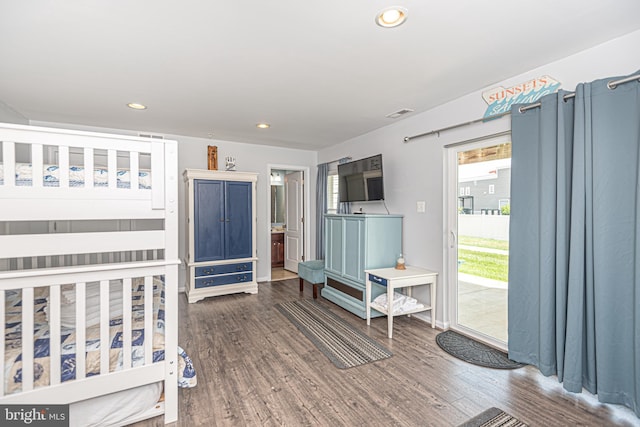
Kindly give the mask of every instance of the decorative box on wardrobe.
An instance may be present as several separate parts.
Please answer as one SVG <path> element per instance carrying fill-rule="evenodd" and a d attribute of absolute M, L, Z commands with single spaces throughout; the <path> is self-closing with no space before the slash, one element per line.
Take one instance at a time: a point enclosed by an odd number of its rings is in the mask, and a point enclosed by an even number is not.
<path fill-rule="evenodd" d="M 186 215 L 187 257 L 186 261 L 187 275 L 186 291 L 189 303 L 194 303 L 206 297 L 242 292 L 249 293 L 257 293 L 256 270 L 256 193 L 257 173 L 232 172 L 186 169 L 183 175 L 186 186 Z"/>

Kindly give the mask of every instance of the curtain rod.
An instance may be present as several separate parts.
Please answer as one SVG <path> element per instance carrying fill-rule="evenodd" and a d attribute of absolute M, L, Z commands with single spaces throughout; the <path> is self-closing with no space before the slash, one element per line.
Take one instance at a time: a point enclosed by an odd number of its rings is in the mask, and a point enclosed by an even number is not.
<path fill-rule="evenodd" d="M 501 118 L 507 115 L 511 114 L 511 110 L 506 112 L 487 117 L 485 117 L 435 130 L 411 136 L 404 137 L 404 143 L 407 143 L 413 139 L 437 134 L 438 136 L 442 132 L 477 123 Z M 640 80 L 640 73 L 632 76 L 617 80 L 613 80 L 607 83 L 607 87 L 611 90 L 615 89 L 618 85 L 636 80 Z M 536 103 L 520 107 L 519 112 L 523 113 L 524 111 L 535 108 L 540 107 L 542 103 L 538 102 Z M 562 98 L 565 100 L 575 97 L 575 93 L 569 93 Z"/>

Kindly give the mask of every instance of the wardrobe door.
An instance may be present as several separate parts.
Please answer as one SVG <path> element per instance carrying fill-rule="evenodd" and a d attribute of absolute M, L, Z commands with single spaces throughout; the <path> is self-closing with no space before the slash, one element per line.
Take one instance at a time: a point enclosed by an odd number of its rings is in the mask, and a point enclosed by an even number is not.
<path fill-rule="evenodd" d="M 242 258 L 247 258 L 252 257 L 252 229 L 253 225 L 251 220 L 252 216 L 252 184 L 249 182 L 238 182 L 230 181 L 226 183 L 225 218 L 225 254 L 227 259 Z"/>
<path fill-rule="evenodd" d="M 220 260 L 224 259 L 224 231 L 225 227 L 224 206 L 224 181 L 202 180 L 194 180 L 194 247 L 195 251 L 194 258 L 195 262 Z"/>

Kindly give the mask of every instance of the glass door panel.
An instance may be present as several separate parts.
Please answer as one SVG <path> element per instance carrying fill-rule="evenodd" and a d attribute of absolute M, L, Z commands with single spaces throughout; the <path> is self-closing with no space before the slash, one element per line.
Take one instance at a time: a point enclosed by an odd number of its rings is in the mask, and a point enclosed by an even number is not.
<path fill-rule="evenodd" d="M 506 349 L 507 339 L 507 318 L 510 184 L 511 158 L 511 143 L 503 137 L 501 143 L 495 139 L 471 145 L 464 145 L 449 149 L 454 151 L 450 157 L 450 171 L 456 172 L 448 177 L 456 183 L 447 187 L 456 193 L 448 198 L 456 203 L 455 212 L 449 215 L 452 242 L 449 255 L 449 271 L 455 279 L 451 281 L 453 300 L 451 327 Z"/>

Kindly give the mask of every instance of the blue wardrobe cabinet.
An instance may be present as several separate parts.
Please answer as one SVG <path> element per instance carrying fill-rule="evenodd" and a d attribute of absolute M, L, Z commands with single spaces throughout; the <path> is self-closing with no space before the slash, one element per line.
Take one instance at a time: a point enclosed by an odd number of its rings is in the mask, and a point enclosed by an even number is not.
<path fill-rule="evenodd" d="M 187 268 L 186 292 L 190 303 L 196 302 L 206 297 L 242 292 L 257 293 L 256 270 L 256 191 L 257 173 L 215 171 L 187 169 L 183 175 L 186 186 L 187 214 L 186 229 L 187 243 L 187 256 L 185 261 Z"/>

